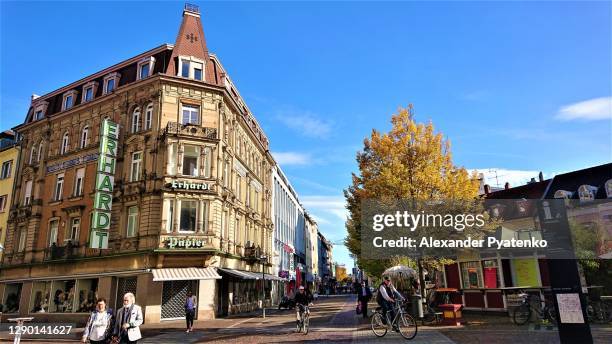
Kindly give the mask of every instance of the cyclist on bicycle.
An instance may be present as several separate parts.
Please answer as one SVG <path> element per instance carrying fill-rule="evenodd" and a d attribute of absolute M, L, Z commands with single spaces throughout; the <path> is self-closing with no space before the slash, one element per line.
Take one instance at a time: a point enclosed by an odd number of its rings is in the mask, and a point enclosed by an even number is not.
<path fill-rule="evenodd" d="M 305 311 L 309 313 L 309 311 L 307 307 L 311 301 L 310 297 L 306 294 L 304 286 L 300 286 L 298 292 L 295 297 L 296 309 L 296 321 L 299 325 L 299 323 L 301 319 L 301 314 Z"/>
<path fill-rule="evenodd" d="M 386 324 L 386 316 L 387 312 L 390 314 L 389 319 L 393 320 L 395 316 L 394 308 L 394 304 L 396 300 L 393 296 L 399 295 L 399 293 L 392 284 L 389 276 L 384 276 L 383 281 L 380 285 L 378 289 L 377 298 L 377 303 L 382 307 L 383 311 L 383 320 Z M 397 329 L 394 325 L 394 330 L 398 331 Z"/>

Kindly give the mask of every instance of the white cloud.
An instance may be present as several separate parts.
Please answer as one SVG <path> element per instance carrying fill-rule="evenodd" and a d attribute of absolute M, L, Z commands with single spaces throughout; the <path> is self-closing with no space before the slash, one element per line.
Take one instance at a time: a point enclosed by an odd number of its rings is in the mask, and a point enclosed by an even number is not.
<path fill-rule="evenodd" d="M 580 120 L 592 121 L 593 120 L 612 119 L 612 97 L 600 97 L 579 102 L 572 104 L 566 105 L 560 108 L 558 113 L 555 118 L 563 121 Z"/>
<path fill-rule="evenodd" d="M 345 198 L 341 196 L 300 196 L 300 201 L 308 211 L 318 211 L 334 215 L 334 216 L 343 221 L 347 219 L 348 215 L 348 211 L 345 207 Z"/>
<path fill-rule="evenodd" d="M 484 176 L 484 183 L 494 187 L 503 187 L 507 181 L 511 187 L 523 185 L 530 181 L 533 178 L 538 179 L 539 171 L 527 170 L 514 170 L 499 168 L 483 168 L 481 169 L 475 169 L 478 173 L 482 173 Z"/>
<path fill-rule="evenodd" d="M 271 152 L 276 161 L 280 165 L 305 165 L 311 163 L 311 158 L 309 154 L 300 153 L 296 152 Z"/>
<path fill-rule="evenodd" d="M 314 138 L 324 138 L 328 137 L 332 130 L 332 126 L 331 122 L 320 119 L 312 112 L 300 110 L 284 110 L 282 111 L 278 111 L 276 118 L 287 127 L 297 132 L 301 135 Z"/>

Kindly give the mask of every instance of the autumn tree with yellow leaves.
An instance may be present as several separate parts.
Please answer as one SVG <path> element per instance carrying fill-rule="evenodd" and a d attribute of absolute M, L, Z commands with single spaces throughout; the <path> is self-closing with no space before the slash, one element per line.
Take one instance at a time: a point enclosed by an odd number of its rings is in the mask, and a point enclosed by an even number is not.
<path fill-rule="evenodd" d="M 391 119 L 392 127 L 388 134 L 373 130 L 370 138 L 364 138 L 364 149 L 356 154 L 359 170 L 358 174 L 352 173 L 352 184 L 344 192 L 349 212 L 349 217 L 346 223 L 348 234 L 345 243 L 350 252 L 357 257 L 357 264 L 371 276 L 380 276 L 384 269 L 396 263 L 399 259 L 364 259 L 361 252 L 362 225 L 361 220 L 362 208 L 362 200 L 371 199 L 407 199 L 417 201 L 446 200 L 473 200 L 478 198 L 479 183 L 475 174 L 470 175 L 465 169 L 453 165 L 449 139 L 444 138 L 443 134 L 435 131 L 432 122 L 424 123 L 417 123 L 412 114 L 412 105 L 401 109 Z M 428 263 L 438 265 L 443 262 L 434 259 Z"/>

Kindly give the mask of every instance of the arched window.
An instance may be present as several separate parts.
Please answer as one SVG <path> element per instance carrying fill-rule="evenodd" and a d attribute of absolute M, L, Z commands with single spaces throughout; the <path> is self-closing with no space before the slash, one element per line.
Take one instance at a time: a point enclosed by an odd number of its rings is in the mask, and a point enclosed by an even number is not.
<path fill-rule="evenodd" d="M 144 129 L 146 130 L 151 129 L 152 125 L 153 108 L 153 104 L 151 103 L 149 103 L 146 108 L 145 115 L 145 122 Z"/>
<path fill-rule="evenodd" d="M 34 143 L 31 148 L 31 149 L 29 157 L 29 164 L 33 164 L 34 160 L 34 158 L 36 155 L 36 146 Z"/>
<path fill-rule="evenodd" d="M 86 147 L 89 143 L 89 130 L 88 126 L 85 126 L 82 131 L 81 136 L 80 147 L 81 149 Z"/>
<path fill-rule="evenodd" d="M 140 108 L 138 107 L 136 107 L 133 112 L 132 119 L 131 128 L 131 132 L 134 133 L 138 132 L 140 129 Z"/>
<path fill-rule="evenodd" d="M 42 140 L 39 144 L 37 155 L 37 161 L 41 161 L 41 160 L 43 157 L 42 153 L 43 149 L 43 142 Z"/>
<path fill-rule="evenodd" d="M 69 134 L 67 131 L 63 136 L 61 146 L 60 154 L 64 154 L 68 151 L 69 145 Z"/>

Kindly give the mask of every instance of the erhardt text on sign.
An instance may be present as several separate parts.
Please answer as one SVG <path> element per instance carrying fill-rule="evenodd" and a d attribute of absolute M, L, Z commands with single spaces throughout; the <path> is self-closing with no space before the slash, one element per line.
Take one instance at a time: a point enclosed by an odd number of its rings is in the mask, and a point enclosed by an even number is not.
<path fill-rule="evenodd" d="M 114 177 L 116 166 L 116 160 L 118 147 L 119 129 L 118 124 L 106 119 L 101 123 L 100 146 L 95 185 L 94 208 L 92 216 L 92 220 L 90 236 L 90 247 L 104 249 L 108 248 L 108 241 L 111 219 L 112 202 L 114 182 Z"/>

